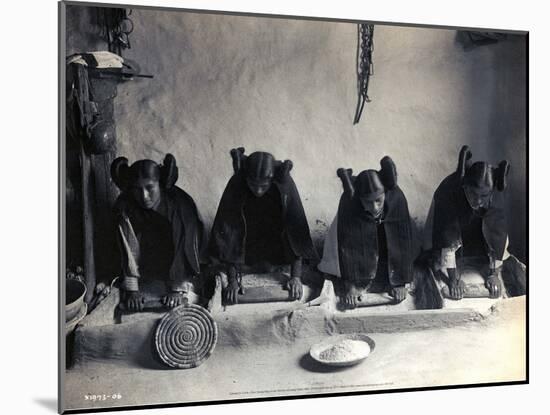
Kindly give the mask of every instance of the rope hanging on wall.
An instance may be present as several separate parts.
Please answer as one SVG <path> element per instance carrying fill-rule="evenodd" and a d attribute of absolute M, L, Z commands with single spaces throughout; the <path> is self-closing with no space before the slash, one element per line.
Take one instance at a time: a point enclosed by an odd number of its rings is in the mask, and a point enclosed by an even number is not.
<path fill-rule="evenodd" d="M 373 39 L 374 25 L 370 24 L 358 24 L 357 62 L 357 76 L 358 98 L 356 110 L 353 125 L 357 124 L 360 120 L 365 103 L 371 101 L 368 95 L 369 78 L 374 74 L 372 58 L 373 46 Z"/>

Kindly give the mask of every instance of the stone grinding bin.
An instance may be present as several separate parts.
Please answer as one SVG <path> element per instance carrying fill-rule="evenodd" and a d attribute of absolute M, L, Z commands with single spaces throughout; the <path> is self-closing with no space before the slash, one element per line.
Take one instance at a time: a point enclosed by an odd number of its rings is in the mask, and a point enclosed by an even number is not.
<path fill-rule="evenodd" d="M 384 333 L 459 325 L 483 319 L 497 300 L 480 298 L 468 299 L 449 303 L 445 310 L 415 310 L 413 298 L 395 305 L 363 306 L 353 310 L 339 311 L 338 298 L 331 280 L 324 280 L 320 293 L 317 287 L 301 301 L 285 301 L 262 303 L 243 303 L 226 307 L 222 306 L 221 290 L 217 290 L 211 299 L 189 297 L 189 303 L 170 310 L 154 308 L 137 313 L 121 310 L 121 291 L 114 285 L 109 295 L 80 322 L 75 331 L 74 365 L 100 361 L 119 362 L 136 366 L 158 369 L 170 367 L 177 368 L 189 368 L 198 366 L 211 356 L 215 347 L 264 347 L 279 344 L 283 347 L 306 338 L 319 339 L 320 336 L 357 333 Z M 367 304 L 377 299 L 375 295 L 367 297 Z"/>

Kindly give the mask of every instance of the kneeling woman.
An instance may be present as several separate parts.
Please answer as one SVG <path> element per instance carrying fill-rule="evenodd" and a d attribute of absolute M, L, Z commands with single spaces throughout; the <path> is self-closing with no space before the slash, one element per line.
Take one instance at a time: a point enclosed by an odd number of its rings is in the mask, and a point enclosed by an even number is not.
<path fill-rule="evenodd" d="M 381 171 L 367 170 L 354 177 L 351 170 L 339 169 L 337 173 L 343 184 L 344 192 L 341 196 L 337 215 L 330 228 L 325 241 L 322 261 L 318 267 L 320 271 L 341 278 L 344 283 L 343 305 L 348 308 L 355 308 L 363 295 L 368 292 L 387 292 L 395 298 L 396 302 L 402 302 L 406 296 L 406 284 L 412 281 L 411 265 L 412 257 L 412 238 L 410 217 L 406 198 L 397 184 L 397 174 L 395 166 L 390 157 L 386 156 L 381 161 Z"/>
<path fill-rule="evenodd" d="M 161 301 L 168 307 L 174 307 L 183 303 L 184 294 L 190 290 L 192 278 L 200 272 L 200 254 L 204 246 L 204 237 L 203 224 L 193 199 L 175 184 L 179 175 L 174 156 L 167 154 L 162 165 L 150 160 L 138 160 L 129 167 L 127 158 L 121 157 L 114 160 L 111 166 L 111 174 L 115 183 L 122 191 L 116 202 L 115 207 L 118 220 L 118 237 L 122 260 L 122 286 L 125 296 L 125 304 L 129 310 L 138 311 L 143 308 L 144 299 L 139 285 L 156 280 L 164 281 L 168 291 Z"/>
<path fill-rule="evenodd" d="M 209 244 L 209 255 L 213 263 L 222 268 L 228 277 L 227 285 L 223 289 L 224 303 L 229 304 L 238 303 L 238 294 L 241 289 L 240 275 L 250 273 L 269 274 L 279 267 L 290 267 L 290 277 L 287 283 L 291 299 L 296 300 L 302 298 L 303 290 L 301 279 L 303 261 L 315 261 L 318 257 L 313 245 L 308 224 L 298 190 L 290 174 L 293 164 L 288 160 L 283 162 L 275 159 L 272 154 L 265 152 L 255 152 L 246 157 L 244 147 L 231 150 L 234 173 L 229 180 L 220 201 L 212 229 Z"/>
<path fill-rule="evenodd" d="M 435 191 L 426 223 L 424 242 L 424 247 L 431 255 L 430 266 L 436 279 L 447 282 L 451 299 L 461 299 L 466 291 L 460 272 L 461 267 L 473 268 L 480 273 L 491 298 L 497 298 L 503 294 L 503 288 L 499 274 L 502 262 L 508 256 L 507 249 L 508 241 L 503 192 L 506 186 L 506 178 L 509 171 L 509 163 L 502 160 L 496 168 L 485 162 L 479 161 L 472 164 L 470 160 L 473 155 L 467 146 L 463 146 L 460 153 L 457 171 L 446 177 Z M 436 306 L 422 303 L 422 298 L 418 297 L 420 308 L 439 308 L 442 304 Z M 429 285 L 430 280 L 424 282 Z"/>

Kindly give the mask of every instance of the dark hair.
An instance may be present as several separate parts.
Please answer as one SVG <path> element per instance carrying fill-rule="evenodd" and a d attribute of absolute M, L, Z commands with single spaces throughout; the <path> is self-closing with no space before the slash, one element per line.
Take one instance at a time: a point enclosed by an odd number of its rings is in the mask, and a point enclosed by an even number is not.
<path fill-rule="evenodd" d="M 137 161 L 129 166 L 127 157 L 119 157 L 114 160 L 111 165 L 111 177 L 121 191 L 125 191 L 133 183 L 140 178 L 152 179 L 160 182 L 161 187 L 168 190 L 174 186 L 178 179 L 178 170 L 174 156 L 168 153 L 165 157 L 161 166 L 152 160 L 145 159 Z"/>
<path fill-rule="evenodd" d="M 250 154 L 246 160 L 246 174 L 248 178 L 255 179 L 266 179 L 273 178 L 275 171 L 275 160 L 272 154 L 265 152 L 255 152 Z"/>
<path fill-rule="evenodd" d="M 336 175 L 341 179 L 345 193 L 352 198 L 356 194 L 360 197 L 369 194 L 386 192 L 384 190 L 391 190 L 397 186 L 397 171 L 394 161 L 388 156 L 384 156 L 380 161 L 381 168 L 379 172 L 372 169 L 363 171 L 354 179 L 352 175 L 353 173 L 352 169 L 339 168 Z"/>
<path fill-rule="evenodd" d="M 486 187 L 493 188 L 494 186 L 493 173 L 493 169 L 488 163 L 479 161 L 474 163 L 466 170 L 463 183 L 466 185 L 478 188 Z"/>
<path fill-rule="evenodd" d="M 360 173 L 357 177 L 355 181 L 355 188 L 358 196 L 360 197 L 384 192 L 385 188 L 381 180 L 378 171 L 372 170 L 366 170 Z"/>
<path fill-rule="evenodd" d="M 159 165 L 155 162 L 151 160 L 146 159 L 137 161 L 131 165 L 129 172 L 130 172 L 130 182 L 132 183 L 139 179 L 152 179 L 158 181 L 160 181 L 161 174 Z"/>

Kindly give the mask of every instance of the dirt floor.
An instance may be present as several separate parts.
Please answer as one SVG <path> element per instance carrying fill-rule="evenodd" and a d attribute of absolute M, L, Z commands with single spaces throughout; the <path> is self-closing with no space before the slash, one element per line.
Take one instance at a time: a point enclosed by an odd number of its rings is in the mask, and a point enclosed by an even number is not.
<path fill-rule="evenodd" d="M 526 375 L 526 352 L 525 297 L 503 300 L 488 317 L 482 320 L 455 327 L 391 333 L 367 333 L 376 343 L 375 349 L 365 361 L 354 367 L 333 369 L 322 366 L 310 358 L 308 352 L 312 344 L 325 338 L 322 334 L 297 339 L 289 344 L 222 346 L 217 347 L 211 357 L 198 368 L 187 370 L 167 370 L 160 362 L 143 367 L 122 361 L 114 363 L 90 362 L 67 371 L 66 382 L 66 407 L 70 409 L 152 404 L 194 402 L 208 400 L 225 400 L 274 396 L 316 394 L 368 390 L 524 380 Z"/>

